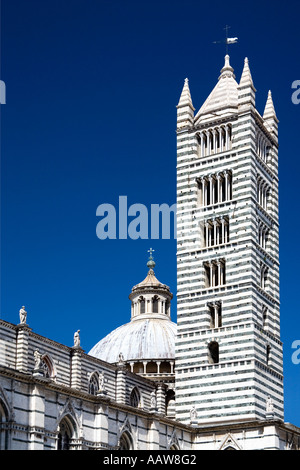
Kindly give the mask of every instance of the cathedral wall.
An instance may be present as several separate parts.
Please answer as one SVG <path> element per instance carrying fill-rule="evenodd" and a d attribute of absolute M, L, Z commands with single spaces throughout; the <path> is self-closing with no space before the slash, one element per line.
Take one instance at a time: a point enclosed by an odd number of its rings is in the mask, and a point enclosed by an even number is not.
<path fill-rule="evenodd" d="M 132 449 L 168 449 L 171 445 L 188 449 L 191 447 L 191 434 L 189 430 L 182 431 L 185 427 L 165 417 L 163 386 L 128 371 L 122 364 L 116 365 L 109 364 L 86 354 L 80 347 L 69 347 L 33 333 L 27 325 L 13 325 L 1 320 L 0 391 L 0 409 L 2 425 L 0 431 L 0 448 L 31 450 L 56 449 L 60 443 L 62 429 L 69 428 L 71 439 L 71 447 L 75 449 L 118 449 L 122 442 L 122 435 L 130 436 Z M 38 368 L 35 355 L 36 350 L 41 354 L 41 362 Z M 100 387 L 99 379 L 103 373 L 103 382 Z M 92 382 L 96 388 L 91 389 Z"/>

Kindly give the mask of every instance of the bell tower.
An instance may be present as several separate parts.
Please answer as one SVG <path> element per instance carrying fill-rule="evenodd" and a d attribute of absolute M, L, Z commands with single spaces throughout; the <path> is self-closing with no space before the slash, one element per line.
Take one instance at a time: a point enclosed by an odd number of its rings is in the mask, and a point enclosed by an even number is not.
<path fill-rule="evenodd" d="M 198 424 L 265 419 L 271 409 L 275 419 L 283 419 L 283 387 L 282 346 L 280 338 L 278 203 L 278 151 L 277 128 L 278 123 L 270 91 L 263 116 L 257 111 L 255 102 L 256 94 L 247 57 L 239 83 L 237 82 L 228 54 L 216 85 L 197 113 L 193 105 L 187 78 L 177 108 L 177 299 L 176 386 L 176 418 L 189 423 L 192 409 L 194 419 Z"/>

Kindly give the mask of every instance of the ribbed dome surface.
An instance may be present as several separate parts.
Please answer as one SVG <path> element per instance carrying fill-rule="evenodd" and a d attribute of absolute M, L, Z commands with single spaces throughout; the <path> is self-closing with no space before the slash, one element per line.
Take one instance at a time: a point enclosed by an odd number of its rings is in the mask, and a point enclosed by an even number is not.
<path fill-rule="evenodd" d="M 157 318 L 153 318 L 137 319 L 119 327 L 113 331 L 95 345 L 88 354 L 110 363 L 114 363 L 118 362 L 120 353 L 122 353 L 125 361 L 133 360 L 174 359 L 175 355 L 175 342 L 177 325 L 167 318 L 160 319 L 158 315 Z"/>

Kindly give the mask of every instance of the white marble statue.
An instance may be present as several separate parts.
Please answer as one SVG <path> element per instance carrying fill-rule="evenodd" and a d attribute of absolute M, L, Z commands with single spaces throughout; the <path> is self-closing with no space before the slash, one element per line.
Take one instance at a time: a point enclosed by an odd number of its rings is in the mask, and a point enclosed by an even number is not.
<path fill-rule="evenodd" d="M 79 337 L 80 330 L 77 330 L 74 334 L 74 347 L 80 347 L 80 335 Z"/>
<path fill-rule="evenodd" d="M 20 321 L 21 324 L 25 324 L 26 322 L 27 317 L 27 313 L 25 309 L 25 305 L 24 307 L 23 305 L 19 311 Z"/>

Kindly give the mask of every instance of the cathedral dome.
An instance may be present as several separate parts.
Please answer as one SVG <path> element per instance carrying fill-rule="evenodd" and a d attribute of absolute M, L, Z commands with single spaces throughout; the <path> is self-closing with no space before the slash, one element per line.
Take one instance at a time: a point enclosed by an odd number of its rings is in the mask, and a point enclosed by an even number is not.
<path fill-rule="evenodd" d="M 117 363 L 121 352 L 125 361 L 162 360 L 174 360 L 175 350 L 176 324 L 169 320 L 153 319 L 146 318 L 130 322 L 119 327 L 113 331 L 93 347 L 89 354 L 100 359 L 110 363 Z"/>
<path fill-rule="evenodd" d="M 173 296 L 168 286 L 159 282 L 154 273 L 155 263 L 151 255 L 147 264 L 149 270 L 147 276 L 142 282 L 134 286 L 129 297 L 131 301 L 131 318 L 130 322 L 123 325 L 114 330 L 94 346 L 88 354 L 110 363 L 117 363 L 121 354 L 125 362 L 158 361 L 173 361 L 175 357 L 175 342 L 177 326 L 170 318 L 170 302 Z"/>

